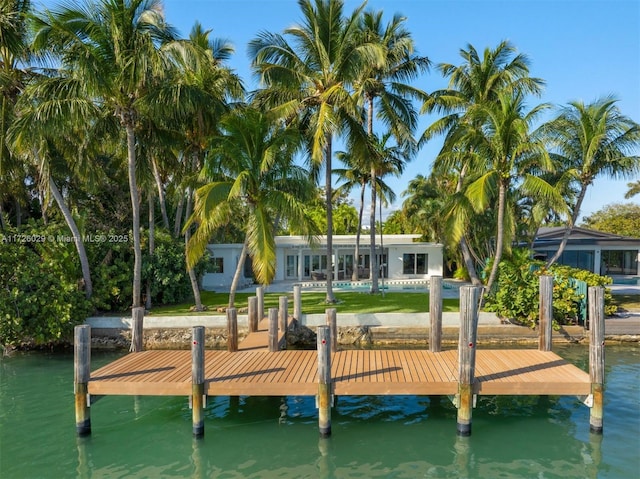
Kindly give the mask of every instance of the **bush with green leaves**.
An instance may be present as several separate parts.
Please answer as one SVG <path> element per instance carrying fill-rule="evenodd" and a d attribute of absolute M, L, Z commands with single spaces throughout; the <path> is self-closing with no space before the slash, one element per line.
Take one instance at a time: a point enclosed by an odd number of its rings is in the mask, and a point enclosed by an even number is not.
<path fill-rule="evenodd" d="M 108 241 L 88 244 L 92 276 L 94 284 L 94 303 L 100 311 L 125 311 L 131 306 L 133 274 L 133 245 L 130 234 L 124 235 L 108 232 L 103 235 L 108 239 L 113 238 L 119 241 Z M 142 272 L 143 294 L 146 294 L 146 284 L 150 285 L 152 305 L 172 304 L 185 301 L 193 295 L 185 261 L 185 248 L 183 239 L 176 239 L 162 230 L 156 230 L 154 254 L 149 253 L 147 231 L 142 231 L 143 265 Z M 204 257 L 196 266 L 195 271 L 199 282 L 204 272 L 208 258 Z"/>
<path fill-rule="evenodd" d="M 79 273 L 73 244 L 48 240 L 55 237 L 47 235 L 46 231 L 27 228 L 19 233 L 14 230 L 4 230 L 0 237 L 4 242 L 0 246 L 0 343 L 4 346 L 18 346 L 22 344 L 37 346 L 68 341 L 72 336 L 74 326 L 83 322 L 92 309 L 91 303 L 85 298 Z"/>
<path fill-rule="evenodd" d="M 600 276 L 591 272 L 562 265 L 553 265 L 547 270 L 543 262 L 530 259 L 530 250 L 514 250 L 512 257 L 500 262 L 497 287 L 486 299 L 485 310 L 496 312 L 500 317 L 509 319 L 519 324 L 535 327 L 539 316 L 539 277 L 543 274 L 549 274 L 554 276 L 553 296 L 554 326 L 577 323 L 580 302 L 584 297 L 578 292 L 571 279 L 585 281 L 588 286 L 605 286 L 611 283 L 611 278 Z M 613 314 L 618 308 L 612 304 L 612 298 L 609 290 L 605 289 L 605 314 Z"/>

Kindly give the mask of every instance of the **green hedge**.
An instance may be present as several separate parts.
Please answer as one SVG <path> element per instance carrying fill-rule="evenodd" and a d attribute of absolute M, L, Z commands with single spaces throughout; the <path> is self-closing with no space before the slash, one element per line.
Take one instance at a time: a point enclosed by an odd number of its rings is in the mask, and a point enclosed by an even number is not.
<path fill-rule="evenodd" d="M 486 311 L 493 311 L 503 318 L 507 318 L 517 323 L 533 327 L 537 324 L 539 313 L 539 275 L 544 274 L 554 275 L 553 299 L 554 325 L 575 324 L 578 319 L 579 302 L 583 298 L 571 284 L 570 278 L 585 281 L 588 286 L 605 286 L 612 283 L 611 278 L 598 275 L 591 272 L 562 265 L 553 265 L 547 270 L 543 262 L 530 259 L 530 250 L 515 250 L 511 258 L 501 261 L 499 268 L 499 274 L 496 289 L 487 296 L 485 307 Z M 618 308 L 612 302 L 612 298 L 609 290 L 605 288 L 605 314 L 609 315 L 615 313 Z"/>

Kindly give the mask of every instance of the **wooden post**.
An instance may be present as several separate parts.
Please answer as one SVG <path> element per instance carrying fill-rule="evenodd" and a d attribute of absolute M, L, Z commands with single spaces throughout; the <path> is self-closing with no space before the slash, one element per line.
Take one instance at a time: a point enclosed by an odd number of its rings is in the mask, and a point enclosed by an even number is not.
<path fill-rule="evenodd" d="M 457 403 L 457 435 L 462 436 L 471 436 L 471 423 L 473 403 L 473 389 L 475 366 L 475 359 L 478 313 L 478 288 L 473 286 L 460 287 L 460 327 L 458 351 L 459 371 L 459 379 Z"/>
<path fill-rule="evenodd" d="M 144 307 L 136 307 L 132 309 L 132 324 L 130 352 L 139 352 L 143 350 L 143 331 L 144 311 L 145 311 Z"/>
<path fill-rule="evenodd" d="M 288 323 L 288 296 L 280 296 L 279 299 L 278 317 L 279 329 L 285 334 L 287 329 Z"/>
<path fill-rule="evenodd" d="M 590 409 L 590 432 L 597 434 L 603 434 L 604 369 L 605 364 L 604 349 L 604 335 L 605 331 L 604 322 L 604 286 L 588 287 L 588 305 L 590 332 L 589 361 L 589 366 L 592 396 L 593 402 Z"/>
<path fill-rule="evenodd" d="M 330 340 L 331 338 L 330 347 L 330 352 L 337 352 L 338 337 L 337 330 L 337 308 L 326 308 L 326 324 L 330 329 Z"/>
<path fill-rule="evenodd" d="M 264 304 L 264 287 L 260 286 L 256 288 L 256 295 L 258 299 L 258 308 L 257 310 L 258 314 L 258 322 L 259 322 L 263 319 L 265 315 Z"/>
<path fill-rule="evenodd" d="M 74 384 L 75 406 L 76 429 L 77 435 L 81 437 L 91 435 L 90 407 L 90 402 L 88 394 L 88 384 L 90 377 L 91 347 L 91 327 L 88 325 L 79 325 L 74 327 Z"/>
<path fill-rule="evenodd" d="M 299 322 L 301 321 L 302 311 L 301 284 L 297 284 L 293 286 L 294 302 L 294 308 L 293 317 Z"/>
<path fill-rule="evenodd" d="M 331 354 L 330 347 L 331 335 L 329 326 L 318 326 L 317 332 L 318 370 L 318 392 L 317 405 L 319 413 L 319 431 L 320 437 L 329 437 L 331 434 L 331 396 L 332 390 L 331 381 Z"/>
<path fill-rule="evenodd" d="M 237 308 L 228 308 L 226 312 L 227 320 L 227 330 L 228 334 L 227 341 L 227 350 L 230 352 L 236 352 L 238 349 L 238 335 L 237 312 Z"/>
<path fill-rule="evenodd" d="M 553 276 L 549 275 L 541 275 L 539 278 L 539 322 L 538 326 L 539 330 L 539 351 L 552 351 L 552 332 L 553 310 Z"/>
<path fill-rule="evenodd" d="M 268 338 L 268 344 L 270 352 L 278 352 L 278 308 L 269 308 Z"/>
<path fill-rule="evenodd" d="M 441 352 L 442 324 L 442 294 L 443 278 L 440 276 L 431 276 L 430 280 L 429 297 L 430 324 L 429 341 L 429 350 L 432 352 Z"/>
<path fill-rule="evenodd" d="M 258 329 L 258 325 L 259 321 L 258 316 L 258 299 L 255 295 L 248 298 L 248 324 L 249 332 L 256 332 Z"/>
<path fill-rule="evenodd" d="M 199 438 L 204 437 L 204 354 L 205 330 L 204 326 L 194 326 L 192 329 L 192 377 L 192 414 L 193 436 Z"/>

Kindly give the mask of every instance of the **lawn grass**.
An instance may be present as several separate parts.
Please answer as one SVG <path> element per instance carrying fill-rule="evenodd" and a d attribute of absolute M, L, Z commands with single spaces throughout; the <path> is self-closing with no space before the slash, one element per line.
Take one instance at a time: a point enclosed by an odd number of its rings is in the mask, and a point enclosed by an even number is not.
<path fill-rule="evenodd" d="M 613 294 L 612 297 L 613 303 L 617 305 L 620 312 L 630 312 L 628 311 L 640 312 L 640 294 Z"/>
<path fill-rule="evenodd" d="M 325 304 L 326 292 L 304 292 L 302 296 L 302 307 L 303 313 L 308 314 L 324 313 L 327 307 L 335 307 L 339 313 L 416 313 L 429 311 L 429 295 L 425 293 L 414 293 L 390 292 L 383 294 L 373 295 L 361 292 L 335 292 L 338 303 L 334 305 Z M 224 307 L 228 304 L 228 293 L 219 293 L 202 291 L 202 302 L 209 310 L 203 314 L 217 314 L 217 308 Z M 158 307 L 151 309 L 151 315 L 167 316 L 176 315 L 195 315 L 204 313 L 191 313 L 188 309 L 192 306 L 192 302 Z M 265 310 L 278 307 L 279 297 L 286 293 L 266 293 L 265 298 Z M 443 312 L 459 312 L 459 300 L 455 298 L 444 298 L 443 303 Z M 248 303 L 248 297 L 256 295 L 253 293 L 236 293 L 235 308 L 246 308 Z M 293 311 L 293 294 L 288 292 L 289 302 L 289 311 Z"/>

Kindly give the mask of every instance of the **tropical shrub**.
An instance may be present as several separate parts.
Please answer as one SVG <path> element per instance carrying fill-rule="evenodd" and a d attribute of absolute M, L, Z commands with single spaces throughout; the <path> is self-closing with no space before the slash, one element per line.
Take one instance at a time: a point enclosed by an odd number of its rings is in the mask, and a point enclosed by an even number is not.
<path fill-rule="evenodd" d="M 537 324 L 539 313 L 539 276 L 543 274 L 550 274 L 554 276 L 553 298 L 554 326 L 577 323 L 580 302 L 583 298 L 573 285 L 572 278 L 587 282 L 587 286 L 605 286 L 611 283 L 611 279 L 583 270 L 561 265 L 553 265 L 550 269 L 546 269 L 543 262 L 530 259 L 530 250 L 515 250 L 511 258 L 502 260 L 499 266 L 499 274 L 496 288 L 487 296 L 485 307 L 486 311 L 494 311 L 501 317 L 509 319 L 517 323 L 533 327 Z M 605 289 L 605 314 L 612 314 L 618 309 L 612 302 L 611 292 Z"/>
<path fill-rule="evenodd" d="M 77 278 L 82 278 L 74 256 L 74 245 L 55 241 L 55 236 L 39 233 L 32 229 L 28 229 L 19 233 L 14 230 L 5 230 L 0 234 L 0 238 L 3 242 L 0 248 L 0 343 L 4 346 L 17 346 L 21 344 L 40 345 L 60 342 L 70 339 L 75 325 L 83 322 L 92 309 L 91 303 L 85 297 L 81 282 Z"/>

